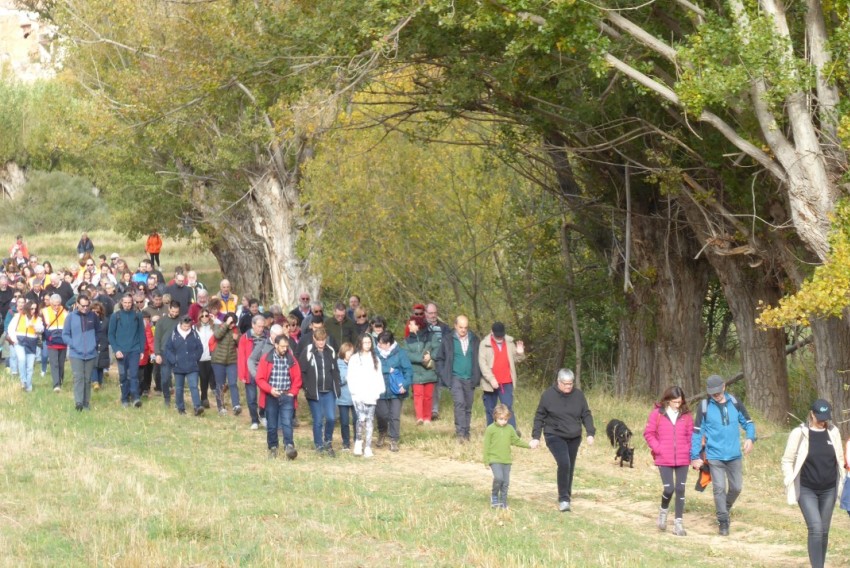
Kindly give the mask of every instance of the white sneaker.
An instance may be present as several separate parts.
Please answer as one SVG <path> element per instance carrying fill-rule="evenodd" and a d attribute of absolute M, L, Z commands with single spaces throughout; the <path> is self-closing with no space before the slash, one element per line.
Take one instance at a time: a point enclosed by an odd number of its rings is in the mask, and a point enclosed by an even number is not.
<path fill-rule="evenodd" d="M 55 386 L 53 390 L 55 393 L 59 393 L 61 392 L 61 388 L 58 386 L 56 388 Z"/>
<path fill-rule="evenodd" d="M 353 455 L 358 456 L 362 456 L 363 454 L 363 441 L 361 440 L 357 440 L 354 444 Z"/>
<path fill-rule="evenodd" d="M 259 426 L 259 424 L 257 423 L 252 423 L 250 427 L 251 430 L 258 430 Z"/>
<path fill-rule="evenodd" d="M 267 420 L 265 417 L 261 417 L 260 419 L 260 423 L 263 428 L 267 428 Z"/>
<path fill-rule="evenodd" d="M 363 457 L 365 458 L 369 458 L 373 457 L 373 453 L 371 447 L 366 447 L 363 451 Z"/>

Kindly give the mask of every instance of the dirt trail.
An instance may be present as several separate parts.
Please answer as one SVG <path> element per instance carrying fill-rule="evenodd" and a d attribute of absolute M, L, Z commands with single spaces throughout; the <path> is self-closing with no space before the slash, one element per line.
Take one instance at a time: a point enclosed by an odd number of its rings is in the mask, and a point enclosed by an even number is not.
<path fill-rule="evenodd" d="M 659 533 L 654 527 L 657 503 L 644 500 L 623 499 L 622 492 L 583 488 L 582 481 L 596 475 L 622 481 L 624 485 L 635 483 L 652 483 L 660 487 L 657 471 L 651 464 L 636 464 L 634 469 L 620 468 L 603 458 L 608 452 L 598 447 L 589 449 L 583 448 L 578 460 L 574 506 L 576 514 L 604 527 L 627 525 L 645 534 L 647 540 L 658 539 L 661 546 L 668 547 L 673 544 L 672 535 Z M 738 520 L 733 516 L 733 536 L 725 538 L 717 535 L 713 514 L 687 512 L 686 517 L 689 545 L 696 539 L 705 546 L 705 556 L 732 561 L 738 566 L 795 567 L 805 564 L 805 539 L 778 545 L 790 540 L 788 535 Z M 384 450 L 376 450 L 375 462 L 380 463 L 382 473 L 426 477 L 442 481 L 449 478 L 456 483 L 466 483 L 484 496 L 488 494 L 492 477 L 477 459 L 477 449 L 473 443 L 469 451 L 459 452 L 458 459 L 434 455 L 415 448 L 405 448 L 397 454 L 390 454 Z M 548 451 L 542 448 L 528 460 L 524 454 L 521 467 L 514 467 L 511 476 L 511 501 L 522 500 L 539 504 L 542 509 L 550 508 L 556 516 L 555 489 L 555 465 Z M 796 507 L 775 510 L 776 515 L 786 515 L 795 522 L 802 522 Z M 710 503 L 710 495 L 695 497 L 690 486 L 688 499 L 704 499 Z M 335 464 L 342 470 L 346 468 L 344 459 Z M 835 556 L 830 566 L 838 566 Z M 747 489 L 745 480 L 743 499 Z"/>

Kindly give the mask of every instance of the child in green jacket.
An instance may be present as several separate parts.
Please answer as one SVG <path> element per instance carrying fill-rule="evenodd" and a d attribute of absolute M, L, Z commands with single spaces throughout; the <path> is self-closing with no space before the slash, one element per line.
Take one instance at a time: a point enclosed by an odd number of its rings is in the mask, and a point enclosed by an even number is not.
<path fill-rule="evenodd" d="M 484 465 L 491 468 L 494 477 L 491 496 L 491 507 L 507 509 L 507 494 L 510 478 L 511 462 L 511 445 L 527 448 L 531 446 L 519 437 L 514 427 L 508 424 L 511 414 L 510 410 L 503 404 L 497 404 L 493 411 L 494 422 L 485 430 L 484 441 Z"/>

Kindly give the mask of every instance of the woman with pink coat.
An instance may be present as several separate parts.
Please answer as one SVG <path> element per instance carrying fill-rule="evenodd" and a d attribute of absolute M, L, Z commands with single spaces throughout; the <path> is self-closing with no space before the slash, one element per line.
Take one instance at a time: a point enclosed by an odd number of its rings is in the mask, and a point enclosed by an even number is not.
<path fill-rule="evenodd" d="M 683 524 L 684 496 L 690 458 L 691 443 L 694 427 L 693 419 L 686 402 L 683 389 L 677 385 L 667 389 L 649 416 L 644 432 L 644 437 L 652 452 L 655 464 L 659 469 L 663 486 L 661 504 L 657 524 L 659 530 L 666 531 L 669 504 L 674 492 L 676 496 L 673 534 L 677 536 L 687 536 Z"/>

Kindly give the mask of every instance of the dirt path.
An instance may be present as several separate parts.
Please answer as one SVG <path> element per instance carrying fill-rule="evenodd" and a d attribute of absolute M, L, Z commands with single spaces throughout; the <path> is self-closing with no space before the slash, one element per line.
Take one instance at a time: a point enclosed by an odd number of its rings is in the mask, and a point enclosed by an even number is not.
<path fill-rule="evenodd" d="M 653 501 L 623 499 L 623 491 L 582 488 L 582 479 L 598 476 L 622 482 L 624 488 L 635 483 L 660 485 L 656 469 L 650 464 L 636 463 L 634 469 L 620 468 L 603 458 L 609 451 L 598 446 L 594 448 L 583 448 L 578 460 L 579 468 L 576 475 L 575 513 L 603 527 L 629 526 L 637 532 L 646 534 L 646 540 L 658 539 L 659 549 L 671 546 L 671 535 L 657 532 L 654 527 L 657 504 Z M 727 538 L 717 535 L 713 513 L 689 512 L 685 516 L 689 545 L 697 539 L 705 546 L 705 556 L 732 561 L 738 566 L 795 567 L 805 564 L 805 540 L 758 526 L 733 518 L 733 536 Z M 375 462 L 380 463 L 382 474 L 429 478 L 467 484 L 484 497 L 488 494 L 492 477 L 477 460 L 477 448 L 473 445 L 467 450 L 459 450 L 457 458 L 436 456 L 426 451 L 410 448 L 393 455 L 381 449 L 376 451 Z M 542 510 L 549 508 L 555 513 L 555 466 L 550 454 L 545 449 L 523 456 L 520 467 L 514 467 L 511 478 L 511 501 L 522 500 L 538 504 Z M 777 508 L 771 514 L 786 516 L 793 522 L 802 522 L 797 509 L 791 507 Z M 701 499 L 711 504 L 710 492 L 698 497 L 689 486 L 688 500 Z M 741 504 L 758 499 L 752 495 L 746 499 L 746 478 Z M 346 460 L 339 460 L 336 465 L 344 472 Z M 830 566 L 838 566 L 835 556 Z"/>

